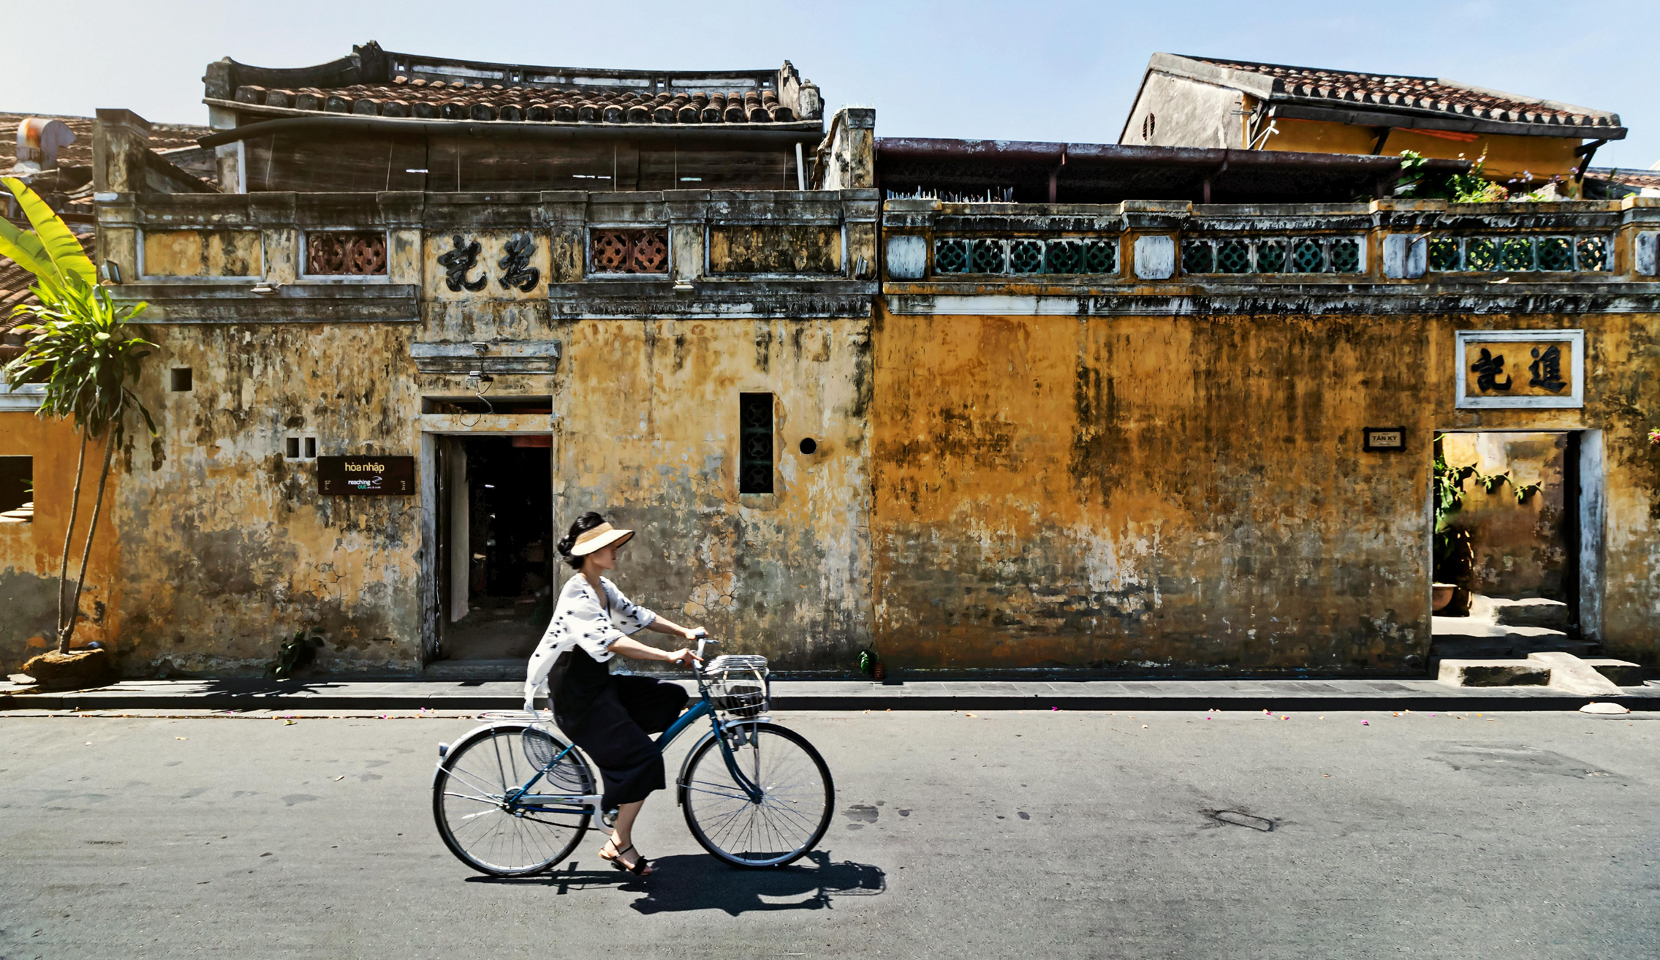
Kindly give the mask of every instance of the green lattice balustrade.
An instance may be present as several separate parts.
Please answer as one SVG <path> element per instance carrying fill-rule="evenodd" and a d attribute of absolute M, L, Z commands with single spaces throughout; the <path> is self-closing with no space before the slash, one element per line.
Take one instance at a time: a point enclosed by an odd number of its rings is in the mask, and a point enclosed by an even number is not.
<path fill-rule="evenodd" d="M 1043 272 L 1053 274 L 1074 274 L 1086 272 L 1084 268 L 1085 259 L 1082 241 L 1050 241 L 1045 244 Z"/>
<path fill-rule="evenodd" d="M 1257 273 L 1278 273 L 1285 272 L 1287 260 L 1287 242 L 1283 240 L 1267 240 L 1257 243 Z"/>
<path fill-rule="evenodd" d="M 1009 262 L 1012 273 L 1019 274 L 1029 274 L 1041 272 L 1044 264 L 1043 243 L 1037 240 L 1015 240 L 1010 242 Z"/>
<path fill-rule="evenodd" d="M 992 274 L 1004 272 L 1007 261 L 1004 242 L 999 240 L 975 240 L 971 246 L 971 263 L 970 272 Z"/>
<path fill-rule="evenodd" d="M 1574 267 L 1574 249 L 1570 239 L 1563 237 L 1546 237 L 1537 241 L 1536 253 L 1538 269 L 1542 271 L 1571 271 Z"/>
<path fill-rule="evenodd" d="M 1196 274 L 1206 274 L 1214 272 L 1215 262 L 1213 246 L 1210 241 L 1196 240 L 1194 241 L 1184 241 L 1182 245 L 1182 268 L 1185 273 Z"/>
<path fill-rule="evenodd" d="M 1508 238 L 1501 241 L 1499 264 L 1502 271 L 1529 271 L 1534 269 L 1533 246 L 1532 240 L 1527 238 Z"/>
<path fill-rule="evenodd" d="M 1243 240 L 1228 240 L 1218 243 L 1216 249 L 1216 272 L 1227 274 L 1239 274 L 1251 272 L 1252 265 L 1249 244 Z"/>
<path fill-rule="evenodd" d="M 1330 242 L 1329 271 L 1336 273 L 1354 273 L 1360 271 L 1360 245 L 1358 239 L 1348 238 L 1338 238 Z"/>
<path fill-rule="evenodd" d="M 1292 262 L 1293 272 L 1302 273 L 1314 273 L 1323 271 L 1325 261 L 1324 254 L 1318 241 L 1310 239 L 1297 240 L 1294 246 Z"/>
<path fill-rule="evenodd" d="M 942 239 L 936 242 L 934 268 L 936 272 L 949 274 L 966 273 L 970 267 L 968 241 L 957 239 Z"/>

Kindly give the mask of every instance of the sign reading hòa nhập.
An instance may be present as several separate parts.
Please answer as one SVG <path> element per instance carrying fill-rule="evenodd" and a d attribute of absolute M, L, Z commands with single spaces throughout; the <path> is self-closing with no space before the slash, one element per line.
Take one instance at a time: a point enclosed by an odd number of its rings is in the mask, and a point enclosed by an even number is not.
<path fill-rule="evenodd" d="M 414 456 L 390 456 L 360 455 L 356 456 L 325 456 L 317 458 L 318 492 L 325 495 L 414 495 Z"/>

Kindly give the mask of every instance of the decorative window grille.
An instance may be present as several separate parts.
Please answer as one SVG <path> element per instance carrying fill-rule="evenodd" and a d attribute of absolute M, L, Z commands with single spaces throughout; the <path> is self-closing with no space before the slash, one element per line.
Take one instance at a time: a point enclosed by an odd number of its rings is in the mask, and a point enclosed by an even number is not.
<path fill-rule="evenodd" d="M 740 432 L 739 493 L 772 493 L 774 489 L 773 437 L 773 393 L 740 393 Z"/>
<path fill-rule="evenodd" d="M 641 229 L 592 229 L 590 235 L 589 272 L 599 274 L 667 274 L 669 261 L 667 229 L 662 227 Z"/>
<path fill-rule="evenodd" d="M 1429 270 L 1439 272 L 1604 272 L 1608 270 L 1608 238 L 1600 236 L 1442 237 L 1430 238 L 1427 253 Z"/>
<path fill-rule="evenodd" d="M 387 272 L 387 244 L 385 232 L 316 231 L 306 233 L 306 274 L 314 276 L 384 276 Z"/>
<path fill-rule="evenodd" d="M 1357 273 L 1363 271 L 1361 239 L 1353 237 L 1305 237 L 1301 238 L 1193 238 L 1182 241 L 1182 270 L 1188 274 Z"/>
<path fill-rule="evenodd" d="M 1029 238 L 991 239 L 942 238 L 935 241 L 934 272 L 938 274 L 1083 275 L 1088 274 L 1116 274 L 1118 270 L 1118 241 L 1116 237 L 1050 239 Z"/>

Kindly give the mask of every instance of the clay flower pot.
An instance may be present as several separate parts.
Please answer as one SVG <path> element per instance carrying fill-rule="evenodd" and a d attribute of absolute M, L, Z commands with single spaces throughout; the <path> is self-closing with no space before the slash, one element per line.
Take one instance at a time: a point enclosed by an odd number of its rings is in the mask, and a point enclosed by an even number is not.
<path fill-rule="evenodd" d="M 1432 586 L 1432 608 L 1434 612 L 1440 613 L 1450 604 L 1458 588 L 1455 584 L 1435 583 Z"/>

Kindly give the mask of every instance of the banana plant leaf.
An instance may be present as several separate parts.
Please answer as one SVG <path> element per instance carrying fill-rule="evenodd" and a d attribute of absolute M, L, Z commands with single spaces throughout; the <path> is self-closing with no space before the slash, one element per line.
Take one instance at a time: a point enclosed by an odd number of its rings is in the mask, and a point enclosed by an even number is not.
<path fill-rule="evenodd" d="M 24 214 L 31 224 L 49 267 L 44 273 L 18 261 L 45 282 L 49 280 L 62 289 L 88 289 L 96 285 L 96 270 L 91 260 L 87 257 L 80 241 L 44 200 L 18 178 L 5 177 L 0 180 L 15 197 Z M 30 258 L 38 263 L 39 256 Z"/>

